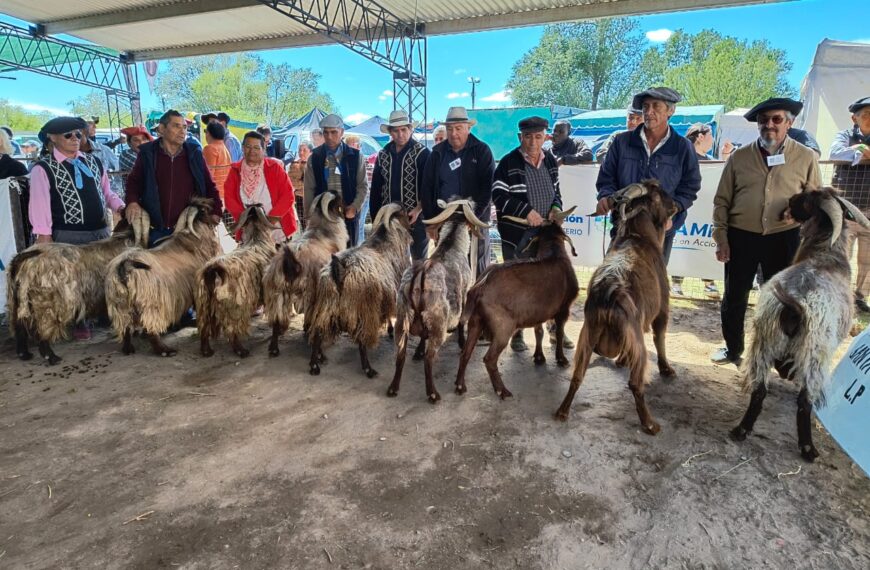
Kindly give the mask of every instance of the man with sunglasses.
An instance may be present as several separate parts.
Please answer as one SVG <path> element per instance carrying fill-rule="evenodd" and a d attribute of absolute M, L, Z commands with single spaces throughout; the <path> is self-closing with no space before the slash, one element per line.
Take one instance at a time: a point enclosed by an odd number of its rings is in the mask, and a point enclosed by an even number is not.
<path fill-rule="evenodd" d="M 814 151 L 790 138 L 787 134 L 803 103 L 787 98 L 771 98 L 757 105 L 744 115 L 748 121 L 757 122 L 759 136 L 757 140 L 734 151 L 724 168 L 714 200 L 713 237 L 717 245 L 716 259 L 724 263 L 724 293 L 721 303 L 722 331 L 726 346 L 715 351 L 710 360 L 717 364 L 739 363 L 744 349 L 744 320 L 754 276 L 760 264 L 765 281 L 790 264 L 800 243 L 799 224 L 780 219 L 790 197 L 808 188 L 818 188 L 821 182 L 817 156 Z"/>

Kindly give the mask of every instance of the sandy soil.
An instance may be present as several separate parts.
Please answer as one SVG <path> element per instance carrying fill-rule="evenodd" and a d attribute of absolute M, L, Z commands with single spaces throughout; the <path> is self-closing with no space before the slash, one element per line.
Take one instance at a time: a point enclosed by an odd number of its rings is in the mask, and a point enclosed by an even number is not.
<path fill-rule="evenodd" d="M 252 340 L 253 356 L 240 363 L 222 342 L 214 358 L 199 358 L 191 328 L 168 337 L 180 355 L 166 360 L 143 352 L 126 358 L 103 332 L 90 342 L 59 344 L 60 366 L 15 361 L 9 338 L 2 337 L 0 392 L 0 567 L 5 568 L 544 568 L 867 568 L 870 557 L 870 482 L 818 426 L 815 436 L 822 458 L 809 466 L 798 455 L 795 430 L 796 388 L 776 380 L 753 436 L 739 446 L 726 437 L 748 403 L 735 368 L 709 366 L 706 356 L 718 343 L 717 306 L 703 303 L 696 308 L 675 308 L 668 346 L 678 377 L 668 382 L 653 377 L 647 399 L 663 431 L 653 438 L 640 432 L 625 373 L 603 359 L 595 359 L 566 424 L 551 419 L 566 391 L 570 371 L 558 368 L 548 346 L 546 367 L 534 367 L 530 353 L 504 353 L 500 365 L 514 398 L 503 403 L 493 395 L 478 349 L 468 375 L 469 392 L 460 398 L 451 392 L 459 350 L 450 343 L 435 366 L 443 401 L 435 407 L 425 402 L 421 363 L 408 360 L 402 391 L 394 400 L 384 396 L 393 368 L 393 345 L 385 338 L 371 360 L 382 375 L 370 381 L 360 373 L 356 349 L 345 340 L 328 350 L 329 363 L 320 377 L 309 376 L 299 321 L 282 342 L 280 358 L 266 358 L 267 328 L 259 321 Z M 580 330 L 576 319 L 568 327 L 573 339 Z"/>

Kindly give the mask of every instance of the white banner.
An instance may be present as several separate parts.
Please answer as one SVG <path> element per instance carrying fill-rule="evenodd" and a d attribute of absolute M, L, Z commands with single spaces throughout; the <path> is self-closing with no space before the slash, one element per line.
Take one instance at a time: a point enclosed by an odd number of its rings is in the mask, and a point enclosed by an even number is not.
<path fill-rule="evenodd" d="M 0 313 L 6 313 L 7 285 L 7 278 L 6 271 L 17 252 L 16 247 L 11 208 L 11 195 L 18 199 L 17 190 L 9 187 L 12 178 L 0 179 L 0 309 Z"/>
<path fill-rule="evenodd" d="M 826 405 L 815 410 L 818 418 L 846 453 L 870 476 L 870 446 L 867 441 L 870 430 L 870 327 L 856 337 L 846 353 L 833 371 L 831 381 L 825 391 Z"/>
<path fill-rule="evenodd" d="M 715 260 L 715 243 L 712 239 L 712 222 L 713 200 L 723 168 L 723 163 L 701 164 L 702 185 L 695 202 L 689 211 L 684 225 L 676 234 L 668 268 L 669 274 L 710 279 L 723 279 L 723 265 Z M 571 238 L 578 255 L 573 261 L 576 266 L 597 267 L 603 259 L 603 253 L 610 241 L 609 234 L 611 227 L 608 219 L 603 216 L 595 217 L 586 215 L 595 210 L 597 191 L 595 185 L 598 173 L 598 164 L 563 166 L 559 170 L 561 191 L 565 207 L 578 206 L 576 212 L 565 221 L 564 229 Z"/>

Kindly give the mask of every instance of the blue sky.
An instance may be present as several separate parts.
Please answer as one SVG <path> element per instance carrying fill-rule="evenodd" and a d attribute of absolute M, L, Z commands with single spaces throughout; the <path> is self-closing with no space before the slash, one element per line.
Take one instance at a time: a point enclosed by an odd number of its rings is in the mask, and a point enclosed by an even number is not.
<path fill-rule="evenodd" d="M 867 0 L 802 0 L 791 2 L 645 16 L 640 18 L 641 28 L 653 38 L 666 38 L 669 30 L 684 29 L 691 33 L 710 27 L 724 34 L 748 40 L 767 39 L 776 47 L 785 49 L 793 66 L 788 78 L 793 86 L 799 86 L 811 63 L 817 45 L 823 38 L 870 42 L 870 28 L 861 29 L 854 21 L 866 19 Z M 428 46 L 429 70 L 428 117 L 441 119 L 450 105 L 471 105 L 468 75 L 481 78 L 477 93 L 477 107 L 492 107 L 510 105 L 510 98 L 503 90 L 512 66 L 527 50 L 536 45 L 543 30 L 542 26 L 430 38 Z M 386 116 L 392 108 L 392 85 L 390 72 L 339 46 L 264 51 L 259 54 L 271 62 L 285 62 L 296 67 L 310 67 L 322 75 L 321 88 L 332 95 L 343 115 L 351 122 L 376 114 Z M 33 108 L 47 108 L 62 111 L 69 100 L 87 92 L 88 88 L 26 72 L 13 73 L 17 81 L 0 81 L 0 97 Z M 160 107 L 140 71 L 140 87 L 144 109 Z"/>

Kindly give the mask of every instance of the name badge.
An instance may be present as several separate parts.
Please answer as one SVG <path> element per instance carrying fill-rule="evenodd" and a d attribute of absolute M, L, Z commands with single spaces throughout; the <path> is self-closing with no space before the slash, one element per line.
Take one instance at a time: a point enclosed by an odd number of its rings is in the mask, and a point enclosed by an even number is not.
<path fill-rule="evenodd" d="M 782 154 L 775 154 L 777 155 L 767 156 L 767 166 L 774 166 L 781 165 L 785 164 L 785 156 Z"/>
<path fill-rule="evenodd" d="M 341 172 L 340 167 L 336 166 L 335 170 L 335 174 L 340 176 L 341 174 Z"/>
<path fill-rule="evenodd" d="M 449 163 L 449 166 L 452 172 L 461 166 L 461 158 L 457 158 Z"/>

